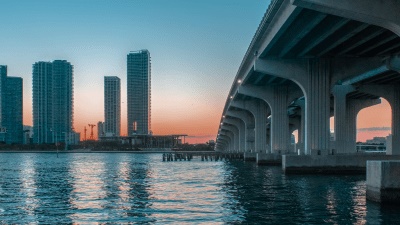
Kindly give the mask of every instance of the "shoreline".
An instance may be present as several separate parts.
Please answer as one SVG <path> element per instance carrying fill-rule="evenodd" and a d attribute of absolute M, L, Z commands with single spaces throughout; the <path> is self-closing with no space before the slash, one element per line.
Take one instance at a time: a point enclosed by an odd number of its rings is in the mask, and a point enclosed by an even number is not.
<path fill-rule="evenodd" d="M 67 150 L 69 151 L 62 150 L 56 151 L 58 150 L 0 150 L 0 153 L 51 153 L 55 154 L 60 153 L 64 154 L 75 153 L 125 153 L 144 154 L 165 153 L 192 153 L 197 154 L 214 153 L 218 153 L 215 151 L 159 151 L 152 150 L 146 151 L 140 151 L 120 150 L 114 150 L 116 151 L 110 150 L 111 151 L 103 150 L 99 150 L 81 149 L 77 149 L 75 150 Z"/>

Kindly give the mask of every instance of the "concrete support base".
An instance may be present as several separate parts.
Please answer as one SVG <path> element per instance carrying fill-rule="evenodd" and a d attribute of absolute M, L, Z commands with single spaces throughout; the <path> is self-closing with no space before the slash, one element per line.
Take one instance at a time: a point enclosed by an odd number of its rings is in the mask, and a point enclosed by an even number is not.
<path fill-rule="evenodd" d="M 253 152 L 245 152 L 244 155 L 244 161 L 256 161 L 257 155 L 257 153 Z"/>
<path fill-rule="evenodd" d="M 366 164 L 367 160 L 400 160 L 400 155 L 392 155 L 364 154 L 344 154 L 342 155 L 284 155 L 282 158 L 282 168 L 285 174 L 291 174 L 357 174 L 364 174 L 366 170 Z"/>
<path fill-rule="evenodd" d="M 377 202 L 384 203 L 392 203 L 400 204 L 400 180 L 398 179 L 400 175 L 400 161 L 367 161 L 367 172 L 366 185 L 367 189 L 366 194 L 367 199 Z"/>
<path fill-rule="evenodd" d="M 258 153 L 257 152 L 256 161 L 258 165 L 281 165 L 282 163 L 282 155 L 276 154 Z"/>

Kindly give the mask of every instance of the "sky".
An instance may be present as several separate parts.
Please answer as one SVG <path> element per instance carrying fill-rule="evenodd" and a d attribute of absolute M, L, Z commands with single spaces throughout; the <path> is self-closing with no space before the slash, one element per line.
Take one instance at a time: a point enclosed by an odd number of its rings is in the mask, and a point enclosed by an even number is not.
<path fill-rule="evenodd" d="M 12 1 L 0 0 L 2 8 L 0 15 L 0 65 L 8 65 L 8 75 L 22 77 L 24 81 L 24 125 L 32 125 L 32 64 L 38 61 L 68 60 L 74 67 L 74 129 L 82 134 L 86 124 L 104 121 L 104 102 L 103 94 L 104 76 L 118 76 L 121 80 L 121 134 L 126 136 L 126 56 L 131 50 L 149 49 L 151 56 L 152 95 L 151 104 L 151 129 L 154 134 L 188 134 L 188 143 L 202 143 L 215 138 L 218 130 L 219 122 L 228 93 L 241 62 L 255 32 L 271 0 L 122 0 L 118 1 L 104 0 L 70 0 L 66 1 L 44 0 L 36 1 L 26 0 Z M 390 127 L 390 119 L 387 121 L 388 105 L 384 105 L 361 112 L 358 118 L 358 127 Z"/>

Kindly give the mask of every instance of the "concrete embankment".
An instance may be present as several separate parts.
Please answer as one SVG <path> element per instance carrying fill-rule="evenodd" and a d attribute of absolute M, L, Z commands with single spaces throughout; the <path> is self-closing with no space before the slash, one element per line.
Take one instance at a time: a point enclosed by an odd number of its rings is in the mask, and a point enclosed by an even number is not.
<path fill-rule="evenodd" d="M 318 173 L 335 174 L 365 174 L 366 170 L 366 162 L 369 160 L 400 160 L 400 155 L 386 155 L 354 154 L 348 155 L 342 154 L 344 155 L 284 155 L 282 159 L 282 167 L 283 171 L 287 174 L 314 174 Z"/>

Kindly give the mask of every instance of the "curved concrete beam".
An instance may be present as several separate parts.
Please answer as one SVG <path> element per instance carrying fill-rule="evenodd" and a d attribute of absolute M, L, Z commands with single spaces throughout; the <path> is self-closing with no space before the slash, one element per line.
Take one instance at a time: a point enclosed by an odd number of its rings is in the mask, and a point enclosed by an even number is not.
<path fill-rule="evenodd" d="M 400 3 L 396 0 L 382 0 L 384 1 L 370 0 L 350 1 L 348 0 L 293 0 L 293 4 L 297 6 L 329 14 L 364 22 L 370 24 L 380 26 L 390 30 L 400 36 L 400 17 L 397 15 L 400 11 Z"/>

